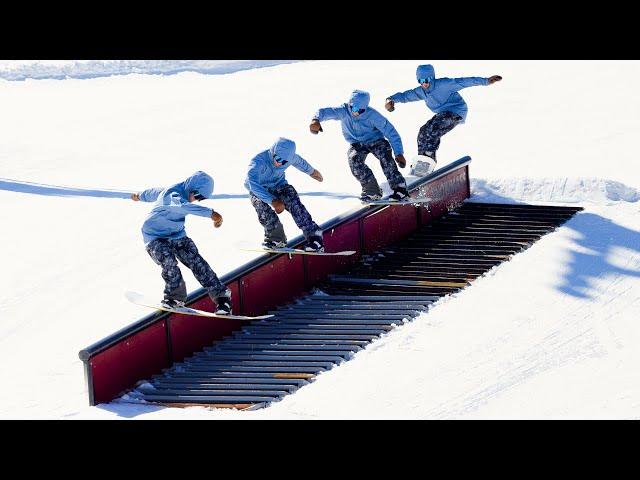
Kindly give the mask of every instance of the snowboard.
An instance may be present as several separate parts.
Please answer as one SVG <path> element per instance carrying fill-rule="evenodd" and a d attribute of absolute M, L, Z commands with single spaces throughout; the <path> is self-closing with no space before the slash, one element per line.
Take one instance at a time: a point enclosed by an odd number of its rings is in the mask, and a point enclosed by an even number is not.
<path fill-rule="evenodd" d="M 250 251 L 272 253 L 297 254 L 307 255 L 328 256 L 347 256 L 352 255 L 356 253 L 356 251 L 325 252 L 308 252 L 300 249 L 288 248 L 289 247 L 272 249 L 261 247 L 263 248 L 241 248 L 241 250 Z"/>
<path fill-rule="evenodd" d="M 256 317 L 233 315 L 217 314 L 210 312 L 195 309 L 188 307 L 182 307 L 170 308 L 160 304 L 160 302 L 133 291 L 127 291 L 125 294 L 126 298 L 131 302 L 135 304 L 155 309 L 174 313 L 199 316 L 217 318 L 237 320 L 259 320 L 273 317 L 273 315 L 254 316 Z"/>
<path fill-rule="evenodd" d="M 428 203 L 433 199 L 430 198 L 410 198 L 398 201 L 383 199 L 367 202 L 363 202 L 364 205 L 418 205 Z"/>
<path fill-rule="evenodd" d="M 415 155 L 412 159 L 409 164 L 410 168 L 409 174 L 421 177 L 423 177 L 429 174 L 435 170 L 436 165 L 436 161 L 431 158 L 427 156 L 419 155 Z"/>

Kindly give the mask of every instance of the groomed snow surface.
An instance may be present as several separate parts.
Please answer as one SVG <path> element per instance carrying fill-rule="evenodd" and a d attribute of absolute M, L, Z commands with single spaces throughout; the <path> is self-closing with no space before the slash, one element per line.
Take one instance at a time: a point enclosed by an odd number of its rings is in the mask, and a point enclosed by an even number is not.
<path fill-rule="evenodd" d="M 76 78 L 80 79 L 93 78 L 116 75 L 142 74 L 169 75 L 188 71 L 206 74 L 225 74 L 248 69 L 260 68 L 273 65 L 294 62 L 290 60 L 204 60 L 114 60 L 100 61 L 90 60 L 74 61 L 64 60 L 56 61 L 52 60 L 36 61 L 6 61 L 0 60 L 0 78 L 15 81 L 31 79 L 63 79 Z"/>
<path fill-rule="evenodd" d="M 318 223 L 358 205 L 359 185 L 349 172 L 339 122 L 324 122 L 321 135 L 311 136 L 307 126 L 316 108 L 342 104 L 356 87 L 371 92 L 372 104 L 395 125 L 402 137 L 408 159 L 416 153 L 416 131 L 430 116 L 423 103 L 400 104 L 392 114 L 383 109 L 386 95 L 415 87 L 415 66 L 429 61 L 312 61 L 213 72 L 205 69 L 175 73 L 177 65 L 108 66 L 103 69 L 127 75 L 80 75 L 106 61 L 68 69 L 65 78 L 42 74 L 35 62 L 0 62 L 0 196 L 3 230 L 0 249 L 4 253 L 0 289 L 0 418 L 143 419 L 324 419 L 336 418 L 409 419 L 613 419 L 640 418 L 640 325 L 640 170 L 637 159 L 640 62 L 585 61 L 433 61 L 438 77 L 503 75 L 503 82 L 461 91 L 469 106 L 467 122 L 442 138 L 439 166 L 471 155 L 472 201 L 583 206 L 585 210 L 523 252 L 474 281 L 470 287 L 435 304 L 427 313 L 387 334 L 343 364 L 266 409 L 243 412 L 195 407 L 180 409 L 119 402 L 89 407 L 79 350 L 150 313 L 126 301 L 125 289 L 160 295 L 164 286 L 157 267 L 145 252 L 139 229 L 151 205 L 128 200 L 128 192 L 176 183 L 200 168 L 214 176 L 216 198 L 203 203 L 220 210 L 225 220 L 220 230 L 201 217 L 187 217 L 187 231 L 219 276 L 258 256 L 238 249 L 261 241 L 262 231 L 242 185 L 249 159 L 282 135 L 296 141 L 299 153 L 325 175 L 322 184 L 291 168 L 287 176 Z M 299 233 L 289 215 L 281 217 L 290 239 Z M 190 292 L 200 286 L 185 267 L 181 268 Z M 368 161 L 380 181 L 385 177 L 371 156 Z"/>

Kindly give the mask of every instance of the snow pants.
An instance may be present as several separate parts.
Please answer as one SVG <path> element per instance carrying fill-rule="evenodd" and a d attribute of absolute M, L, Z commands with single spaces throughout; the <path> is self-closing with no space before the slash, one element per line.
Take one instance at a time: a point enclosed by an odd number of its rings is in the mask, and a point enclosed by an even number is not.
<path fill-rule="evenodd" d="M 418 155 L 424 155 L 428 152 L 435 153 L 439 147 L 442 136 L 450 131 L 457 125 L 462 122 L 462 117 L 452 112 L 446 111 L 435 115 L 424 125 L 420 128 L 417 139 L 418 151 Z"/>
<path fill-rule="evenodd" d="M 378 185 L 373 173 L 369 167 L 365 165 L 365 160 L 369 153 L 372 153 L 379 161 L 385 176 L 391 188 L 402 187 L 406 187 L 406 181 L 398 169 L 389 142 L 385 139 L 381 139 L 369 144 L 355 143 L 351 145 L 347 153 L 349 165 L 352 173 L 356 179 L 360 182 L 364 193 L 377 193 L 371 191 L 371 184 Z"/>
<path fill-rule="evenodd" d="M 284 204 L 286 209 L 292 216 L 296 224 L 302 231 L 306 239 L 313 235 L 319 235 L 321 231 L 318 225 L 313 221 L 311 216 L 300 200 L 297 192 L 292 185 L 288 184 L 274 189 L 267 188 L 267 191 L 277 199 L 281 200 Z M 259 222 L 263 226 L 265 234 L 265 240 L 271 240 L 275 242 L 286 242 L 287 241 L 283 226 L 274 210 L 272 206 L 261 200 L 251 192 L 250 195 L 250 201 L 257 213 Z"/>
<path fill-rule="evenodd" d="M 146 249 L 154 262 L 162 267 L 162 277 L 165 281 L 164 298 L 184 301 L 187 297 L 186 285 L 179 269 L 177 259 L 190 269 L 198 281 L 207 291 L 212 299 L 224 295 L 227 289 L 220 281 L 215 273 L 199 253 L 195 244 L 190 238 L 185 236 L 179 239 L 156 239 L 147 244 Z"/>

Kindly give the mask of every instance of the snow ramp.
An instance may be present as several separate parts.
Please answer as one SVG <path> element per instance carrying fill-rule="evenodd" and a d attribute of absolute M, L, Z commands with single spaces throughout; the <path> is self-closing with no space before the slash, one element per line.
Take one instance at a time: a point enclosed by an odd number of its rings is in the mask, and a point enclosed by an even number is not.
<path fill-rule="evenodd" d="M 349 257 L 320 257 L 297 255 L 264 255 L 221 278 L 231 288 L 234 312 L 241 315 L 275 314 L 271 319 L 249 322 L 156 312 L 81 351 L 91 406 L 119 397 L 126 401 L 181 406 L 204 405 L 219 408 L 250 409 L 264 407 L 312 381 L 316 375 L 335 367 L 384 334 L 419 315 L 440 298 L 465 288 L 477 277 L 529 246 L 573 216 L 582 208 L 464 202 L 470 196 L 468 168 L 472 158 L 466 156 L 409 185 L 412 196 L 426 196 L 432 199 L 425 207 L 408 205 L 364 207 L 347 212 L 323 224 L 325 248 L 329 251 L 354 250 L 358 253 Z M 215 306 L 202 288 L 188 296 L 188 306 L 209 311 Z M 298 237 L 288 243 L 292 248 L 300 245 L 305 239 Z"/>

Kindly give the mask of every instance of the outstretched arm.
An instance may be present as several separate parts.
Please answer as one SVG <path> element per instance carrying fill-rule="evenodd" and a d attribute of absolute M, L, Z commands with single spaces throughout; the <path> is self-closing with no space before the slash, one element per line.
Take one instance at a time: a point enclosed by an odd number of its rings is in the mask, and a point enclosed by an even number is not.
<path fill-rule="evenodd" d="M 414 89 L 403 92 L 399 92 L 388 97 L 385 102 L 385 107 L 387 111 L 392 112 L 395 110 L 395 102 L 404 103 L 416 101 L 424 99 L 418 94 L 418 89 Z"/>
<path fill-rule="evenodd" d="M 344 108 L 340 107 L 336 108 L 322 108 L 318 110 L 315 114 L 309 127 L 312 134 L 318 134 L 318 132 L 322 132 L 323 130 L 320 122 L 326 120 L 339 120 L 343 118 L 344 114 Z"/>
<path fill-rule="evenodd" d="M 387 100 L 391 100 L 395 103 L 404 103 L 422 100 L 425 100 L 419 96 L 416 88 L 402 92 L 399 92 L 387 97 Z"/>
<path fill-rule="evenodd" d="M 304 158 L 297 154 L 295 154 L 293 159 L 292 162 L 292 166 L 293 166 L 304 173 L 308 174 L 309 176 L 314 170 L 314 169 Z"/>
<path fill-rule="evenodd" d="M 317 181 L 322 182 L 323 178 L 320 172 L 309 164 L 304 158 L 296 154 L 292 163 L 293 166 L 304 173 L 309 175 Z"/>
<path fill-rule="evenodd" d="M 185 216 L 189 214 L 211 218 L 213 221 L 215 228 L 219 228 L 222 225 L 223 219 L 221 215 L 213 209 L 193 204 L 189 202 L 185 202 L 183 198 L 177 193 L 173 193 L 170 198 L 170 201 L 168 207 L 173 210 L 180 210 Z"/>
<path fill-rule="evenodd" d="M 325 120 L 339 120 L 343 117 L 344 113 L 344 107 L 333 108 L 329 107 L 330 108 L 322 108 L 317 111 L 313 117 L 313 119 L 321 122 Z"/>
<path fill-rule="evenodd" d="M 131 193 L 131 199 L 135 201 L 152 202 L 156 200 L 162 191 L 165 189 L 161 187 L 154 188 L 148 189 L 142 192 L 138 193 Z"/>
<path fill-rule="evenodd" d="M 168 203 L 164 204 L 163 206 L 172 210 L 179 210 L 185 215 L 189 214 L 206 217 L 212 217 L 213 209 L 194 204 L 184 200 L 177 192 L 173 192 L 168 199 Z"/>
<path fill-rule="evenodd" d="M 486 86 L 501 80 L 503 78 L 499 75 L 495 75 L 488 78 L 482 77 L 465 77 L 450 79 L 455 90 L 460 90 L 464 88 L 475 86 Z"/>

